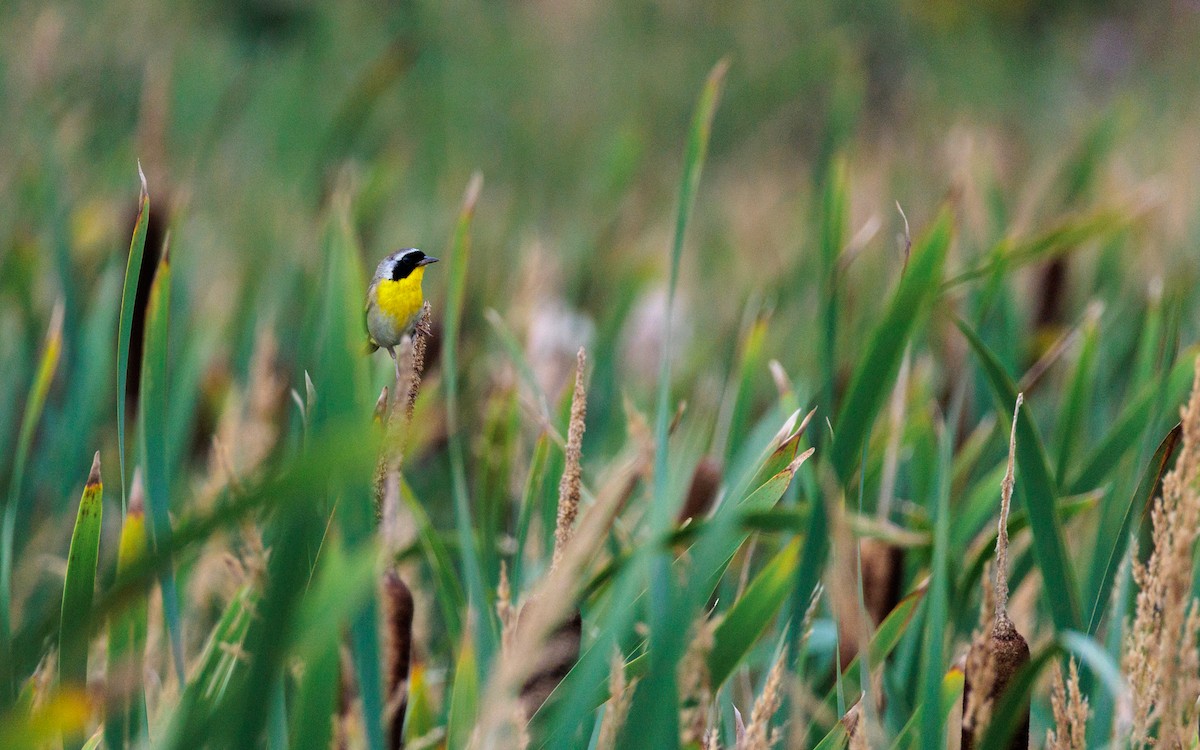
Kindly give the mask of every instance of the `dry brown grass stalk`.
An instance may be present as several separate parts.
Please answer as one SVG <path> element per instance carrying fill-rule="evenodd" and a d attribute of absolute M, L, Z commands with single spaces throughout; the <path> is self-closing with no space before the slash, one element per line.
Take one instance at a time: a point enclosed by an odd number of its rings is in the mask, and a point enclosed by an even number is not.
<path fill-rule="evenodd" d="M 1069 666 L 1069 677 L 1064 685 L 1061 669 L 1054 670 L 1051 694 L 1051 703 L 1055 724 L 1054 728 L 1047 731 L 1046 750 L 1086 750 L 1086 726 L 1089 713 L 1088 701 L 1081 690 L 1076 662 L 1072 659 Z"/>
<path fill-rule="evenodd" d="M 597 743 L 597 750 L 616 750 L 618 737 L 624 725 L 637 683 L 636 679 L 629 681 L 626 677 L 624 660 L 619 650 L 614 649 L 610 666 L 609 690 L 610 696 L 607 702 Z"/>
<path fill-rule="evenodd" d="M 1016 430 L 1024 394 L 1018 394 L 1014 410 L 1007 468 L 1001 487 L 1001 506 L 995 559 L 994 610 L 990 632 L 985 627 L 975 638 L 967 655 L 963 696 L 962 749 L 969 750 L 974 747 L 976 739 L 984 734 L 994 706 L 1017 673 L 1031 659 L 1028 644 L 1008 616 L 1008 556 L 1009 538 L 1007 528 L 1014 482 L 1015 464 Z M 1023 721 L 1008 745 L 1010 750 L 1029 747 L 1029 705 L 1027 700 L 1023 709 Z"/>
<path fill-rule="evenodd" d="M 581 347 L 577 354 L 577 364 L 565 455 L 564 471 L 560 480 L 552 568 L 558 565 L 572 537 L 574 523 L 578 513 L 581 490 L 581 469 L 582 443 L 586 420 L 587 398 L 584 383 L 586 360 L 586 351 Z"/>
<path fill-rule="evenodd" d="M 1200 603 L 1192 596 L 1194 547 L 1200 528 L 1200 361 L 1198 357 L 1191 398 L 1181 411 L 1182 446 L 1174 468 L 1164 477 L 1161 494 L 1154 503 L 1151 514 L 1153 550 L 1146 565 L 1133 561 L 1133 577 L 1139 588 L 1134 617 L 1123 642 L 1122 669 L 1130 684 L 1131 726 L 1127 727 L 1131 747 L 1146 747 L 1156 743 L 1162 747 L 1190 746 L 1196 734 L 1197 710 L 1196 701 L 1200 691 L 1200 654 L 1197 650 L 1197 636 L 1200 632 Z"/>
<path fill-rule="evenodd" d="M 778 711 L 782 703 L 784 674 L 786 669 L 786 650 L 779 654 L 768 674 L 761 692 L 756 700 L 752 710 L 750 723 L 746 727 L 745 733 L 738 743 L 737 750 L 769 750 L 779 738 L 776 732 L 771 731 L 771 720 Z"/>
<path fill-rule="evenodd" d="M 376 403 L 374 418 L 376 423 L 385 425 L 373 478 L 376 515 L 380 524 L 386 552 L 393 553 L 402 547 L 411 535 L 411 530 L 401 517 L 399 474 L 416 400 L 419 394 L 431 324 L 431 310 L 429 304 L 425 303 L 408 346 L 402 346 L 398 356 L 402 359 L 399 366 L 400 376 L 395 384 L 390 404 L 388 387 L 384 387 Z"/>
<path fill-rule="evenodd" d="M 715 641 L 714 634 L 719 621 L 702 615 L 693 622 L 688 646 L 676 669 L 677 683 L 679 687 L 680 741 L 682 745 L 702 741 L 709 724 L 709 707 L 713 698 L 708 659 Z"/>

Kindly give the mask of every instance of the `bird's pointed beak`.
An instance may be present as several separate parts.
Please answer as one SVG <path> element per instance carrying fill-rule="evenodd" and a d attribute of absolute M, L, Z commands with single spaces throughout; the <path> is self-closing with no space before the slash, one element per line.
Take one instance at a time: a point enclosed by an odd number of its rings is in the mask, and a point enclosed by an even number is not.
<path fill-rule="evenodd" d="M 439 259 L 435 257 L 430 256 L 426 256 L 416 263 L 417 267 L 431 264 L 439 261 Z"/>

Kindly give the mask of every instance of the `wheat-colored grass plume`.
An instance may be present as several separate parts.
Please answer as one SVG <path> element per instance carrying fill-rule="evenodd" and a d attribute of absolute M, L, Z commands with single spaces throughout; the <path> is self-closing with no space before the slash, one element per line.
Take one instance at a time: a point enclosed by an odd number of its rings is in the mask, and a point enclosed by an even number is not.
<path fill-rule="evenodd" d="M 595 750 L 616 750 L 618 737 L 626 719 L 636 686 L 637 680 L 628 680 L 625 673 L 625 663 L 619 650 L 614 649 L 610 665 L 609 694 Z"/>
<path fill-rule="evenodd" d="M 1051 703 L 1055 726 L 1047 731 L 1046 750 L 1086 750 L 1086 728 L 1089 712 L 1088 699 L 1082 694 L 1076 661 L 1072 659 L 1069 666 L 1069 676 L 1064 684 L 1061 668 L 1054 670 L 1051 692 Z"/>
<path fill-rule="evenodd" d="M 680 743 L 685 746 L 702 740 L 709 725 L 709 707 L 713 698 L 713 694 L 708 662 L 715 640 L 714 636 L 718 620 L 702 615 L 693 622 L 688 646 L 676 669 L 677 683 L 679 687 L 680 715 Z"/>
<path fill-rule="evenodd" d="M 568 431 L 563 474 L 560 481 L 552 567 L 556 567 L 561 560 L 565 550 L 572 538 L 574 523 L 578 513 L 581 490 L 581 469 L 582 443 L 585 426 L 587 399 L 584 383 L 586 360 L 586 351 L 581 347 L 577 354 L 577 365 Z"/>
<path fill-rule="evenodd" d="M 1200 361 L 1198 357 L 1191 398 L 1181 411 L 1182 446 L 1174 468 L 1164 477 L 1161 494 L 1155 501 L 1151 513 L 1153 549 L 1145 566 L 1134 560 L 1133 577 L 1138 589 L 1134 617 L 1123 642 L 1122 669 L 1130 685 L 1131 725 L 1127 728 L 1131 747 L 1145 747 L 1155 744 L 1167 747 L 1190 746 L 1196 734 L 1197 709 L 1196 700 L 1200 692 L 1200 655 L 1197 650 L 1197 636 L 1200 632 L 1200 603 L 1192 596 L 1194 546 L 1200 527 Z"/>
<path fill-rule="evenodd" d="M 770 724 L 773 717 L 778 711 L 782 703 L 784 677 L 787 659 L 785 650 L 778 655 L 768 674 L 763 687 L 752 709 L 750 722 L 746 727 L 745 732 L 738 744 L 738 750 L 768 750 L 775 745 L 779 738 L 777 733 L 772 731 Z"/>

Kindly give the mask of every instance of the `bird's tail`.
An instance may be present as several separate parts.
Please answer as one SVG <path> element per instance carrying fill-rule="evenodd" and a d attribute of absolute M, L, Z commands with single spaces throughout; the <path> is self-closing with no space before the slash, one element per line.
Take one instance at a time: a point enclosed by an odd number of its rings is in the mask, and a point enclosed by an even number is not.
<path fill-rule="evenodd" d="M 369 340 L 364 344 L 362 352 L 366 355 L 370 355 L 377 351 L 379 347 L 374 341 Z"/>

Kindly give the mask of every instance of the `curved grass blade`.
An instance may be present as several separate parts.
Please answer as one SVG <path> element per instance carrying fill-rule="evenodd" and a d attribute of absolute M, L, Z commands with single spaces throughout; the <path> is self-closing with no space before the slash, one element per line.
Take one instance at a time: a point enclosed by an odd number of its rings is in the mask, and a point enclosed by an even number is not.
<path fill-rule="evenodd" d="M 1056 630 L 1080 629 L 1081 616 L 1079 612 L 1078 591 L 1073 567 L 1065 551 L 1061 529 L 1055 509 L 1058 492 L 1040 436 L 1027 407 L 1019 412 L 1017 430 L 1017 462 L 1020 469 L 1017 476 L 1022 498 L 1031 520 L 1035 557 L 1041 572 Z M 1015 402 L 1017 394 L 1015 386 L 996 357 L 966 322 L 956 317 L 955 322 L 977 356 L 998 404 L 1009 404 Z"/>
<path fill-rule="evenodd" d="M 12 570 L 16 527 L 24 474 L 35 430 L 40 420 L 49 388 L 58 365 L 62 348 L 63 307 L 59 305 L 54 309 L 39 365 L 26 402 L 14 458 L 11 482 L 5 507 L 0 539 L 0 650 L 0 693 L 4 705 L 9 705 L 15 696 L 13 635 L 11 618 L 12 608 Z"/>
<path fill-rule="evenodd" d="M 730 609 L 714 633 L 714 642 L 707 661 L 712 685 L 715 690 L 720 686 L 766 629 L 767 625 L 782 605 L 790 590 L 799 557 L 800 539 L 795 539 L 774 556 L 756 576 L 744 593 Z"/>
<path fill-rule="evenodd" d="M 119 466 L 121 475 L 122 501 L 122 515 L 126 508 L 125 432 L 126 404 L 130 342 L 138 283 L 141 271 L 150 210 L 150 204 L 145 175 L 138 163 L 140 186 L 139 210 L 130 244 L 123 288 L 118 333 L 117 368 L 117 421 Z"/>
<path fill-rule="evenodd" d="M 142 458 L 145 468 L 146 500 L 150 522 L 150 537 L 152 549 L 171 546 L 170 503 L 170 484 L 166 440 L 166 422 L 168 411 L 167 370 L 169 359 L 168 342 L 171 277 L 169 248 L 165 248 L 152 282 L 147 303 L 141 382 L 140 435 L 142 443 Z M 185 678 L 180 609 L 173 567 L 167 566 L 160 576 L 163 601 L 163 611 L 170 640 L 172 657 L 177 677 L 182 684 Z"/>
<path fill-rule="evenodd" d="M 1150 507 L 1150 503 L 1167 470 L 1170 460 L 1181 440 L 1183 428 L 1181 424 L 1176 424 L 1163 439 L 1147 465 L 1127 506 L 1118 532 L 1111 537 L 1111 548 L 1106 556 L 1097 555 L 1097 560 L 1104 559 L 1106 563 L 1095 589 L 1086 634 L 1093 637 L 1098 630 L 1106 610 L 1118 567 L 1125 554 L 1135 514 L 1143 518 Z"/>
<path fill-rule="evenodd" d="M 979 266 L 961 273 L 943 283 L 943 289 L 947 290 L 964 283 L 987 277 L 1001 270 L 1011 271 L 1029 264 L 1052 259 L 1076 250 L 1090 241 L 1107 235 L 1123 227 L 1129 219 L 1124 214 L 1106 210 L 1081 218 L 1068 219 L 1061 224 L 1035 237 L 1022 241 L 1006 239 L 996 246 L 989 259 Z"/>
<path fill-rule="evenodd" d="M 80 502 L 71 541 L 63 594 L 60 627 L 58 672 L 60 686 L 87 687 L 87 662 L 92 608 L 98 559 L 103 506 L 102 507 L 103 488 L 100 471 L 100 456 L 97 450 Z"/>
<path fill-rule="evenodd" d="M 668 530 L 675 509 L 668 497 L 668 438 L 670 417 L 673 412 L 670 401 L 672 316 L 686 231 L 706 157 L 712 125 L 728 68 L 728 60 L 722 59 L 710 71 L 695 108 L 687 143 L 671 252 L 667 297 L 665 329 L 660 362 L 654 435 L 656 444 L 653 489 L 649 518 L 651 532 L 657 534 Z M 663 705 L 674 706 L 677 701 L 674 667 L 684 646 L 686 628 L 678 627 L 669 555 L 657 552 L 649 561 L 649 604 L 651 671 L 634 695 L 626 727 L 638 727 L 640 738 L 650 746 L 670 748 L 677 746 L 679 733 L 677 711 L 661 709 Z"/>

